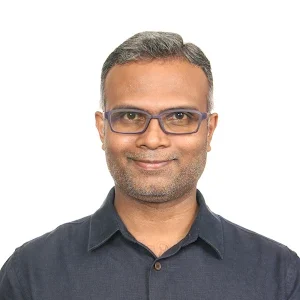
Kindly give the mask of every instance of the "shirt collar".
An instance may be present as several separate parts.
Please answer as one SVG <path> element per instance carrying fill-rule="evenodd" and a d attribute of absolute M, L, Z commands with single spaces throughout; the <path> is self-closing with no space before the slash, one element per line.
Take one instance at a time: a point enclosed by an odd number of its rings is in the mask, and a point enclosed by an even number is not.
<path fill-rule="evenodd" d="M 113 203 L 115 195 L 115 191 L 113 187 L 108 194 L 105 200 L 102 205 L 91 217 L 90 221 L 89 236 L 88 247 L 88 251 L 94 250 L 96 248 L 100 246 L 105 242 L 118 231 L 120 230 L 120 225 L 118 221 L 118 215 L 114 207 Z"/>
<path fill-rule="evenodd" d="M 198 203 L 200 207 L 199 212 L 193 224 L 191 229 L 191 233 L 195 232 L 200 238 L 204 241 L 218 254 L 219 258 L 223 259 L 224 255 L 224 248 L 223 229 L 222 222 L 220 216 L 212 212 L 207 205 L 203 196 L 198 189 L 196 193 L 196 198 Z"/>
<path fill-rule="evenodd" d="M 112 187 L 101 207 L 91 216 L 89 233 L 88 250 L 91 251 L 100 246 L 108 240 L 118 231 L 123 231 L 125 226 L 118 215 L 113 204 L 115 195 L 115 191 Z M 191 234 L 196 234 L 216 252 L 221 259 L 223 259 L 224 250 L 223 231 L 220 217 L 212 212 L 206 204 L 203 196 L 199 190 L 197 190 L 196 197 L 200 207 L 199 212 L 191 228 Z"/>

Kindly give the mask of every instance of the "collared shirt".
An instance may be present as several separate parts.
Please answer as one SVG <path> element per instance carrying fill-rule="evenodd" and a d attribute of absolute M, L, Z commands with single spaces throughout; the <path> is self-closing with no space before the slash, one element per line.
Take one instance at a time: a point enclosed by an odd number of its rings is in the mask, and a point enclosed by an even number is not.
<path fill-rule="evenodd" d="M 112 300 L 116 299 L 133 300 L 174 300 L 178 299 L 225 300 L 300 300 L 300 260 L 297 254 L 284 245 L 241 227 L 212 212 L 206 204 L 202 194 L 197 190 L 197 201 L 200 207 L 198 214 L 187 236 L 159 257 L 155 256 L 153 252 L 133 237 L 126 228 L 114 208 L 114 189 L 112 189 L 101 207 L 95 214 L 73 222 L 62 225 L 53 231 L 26 243 L 15 251 L 2 268 L 0 274 L 0 300 L 7 300 Z"/>

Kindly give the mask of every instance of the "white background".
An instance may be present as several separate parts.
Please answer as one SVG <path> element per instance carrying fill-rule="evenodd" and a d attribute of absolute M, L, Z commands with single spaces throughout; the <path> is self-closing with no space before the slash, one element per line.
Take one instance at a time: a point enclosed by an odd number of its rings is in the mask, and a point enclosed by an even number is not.
<path fill-rule="evenodd" d="M 300 151 L 299 140 L 299 83 L 300 61 L 299 31 L 300 25 L 297 1 L 146 1 L 61 1 L 2 1 L 0 9 L 0 85 L 0 214 L 0 265 L 23 243 L 55 228 L 61 224 L 91 214 L 98 209 L 113 183 L 106 167 L 105 159 L 95 126 L 94 113 L 98 109 L 100 72 L 104 59 L 123 41 L 138 32 L 148 30 L 171 31 L 181 34 L 185 42 L 193 42 L 201 48 L 211 61 L 215 83 L 215 111 L 219 113 L 219 125 L 215 134 L 205 173 L 199 182 L 199 186 L 212 210 L 233 222 L 283 243 L 300 254 L 299 229 L 300 225 L 299 212 L 300 193 L 299 188 Z"/>

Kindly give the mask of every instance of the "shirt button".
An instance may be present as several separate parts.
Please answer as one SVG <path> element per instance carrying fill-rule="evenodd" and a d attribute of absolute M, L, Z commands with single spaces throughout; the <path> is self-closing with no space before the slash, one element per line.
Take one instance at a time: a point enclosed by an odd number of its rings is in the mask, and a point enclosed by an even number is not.
<path fill-rule="evenodd" d="M 155 270 L 159 271 L 160 269 L 161 271 L 161 267 L 162 267 L 160 262 L 156 262 L 154 265 Z"/>

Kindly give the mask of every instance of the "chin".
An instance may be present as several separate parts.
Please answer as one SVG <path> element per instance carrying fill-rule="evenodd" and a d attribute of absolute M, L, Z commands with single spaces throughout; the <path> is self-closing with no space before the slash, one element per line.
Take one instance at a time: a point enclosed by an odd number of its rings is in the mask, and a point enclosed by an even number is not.
<path fill-rule="evenodd" d="M 123 193 L 139 201 L 150 203 L 162 203 L 171 201 L 175 200 L 184 195 L 192 188 L 186 185 L 184 186 L 179 186 L 176 181 L 169 182 L 168 184 L 164 181 L 163 185 L 161 180 L 160 182 L 144 184 L 142 183 L 129 184 L 118 187 L 123 191 Z"/>

